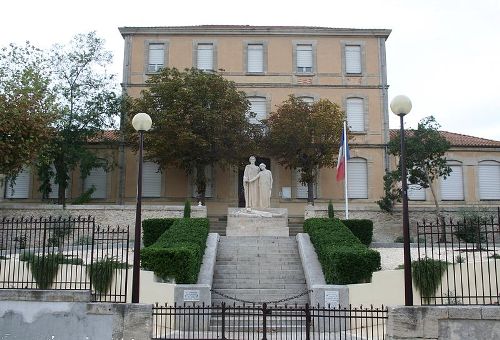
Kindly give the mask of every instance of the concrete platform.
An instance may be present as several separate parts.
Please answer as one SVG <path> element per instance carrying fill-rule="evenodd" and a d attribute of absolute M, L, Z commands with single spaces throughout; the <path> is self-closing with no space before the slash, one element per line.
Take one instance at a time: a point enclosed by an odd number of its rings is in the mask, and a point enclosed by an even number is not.
<path fill-rule="evenodd" d="M 248 210 L 244 208 L 228 208 L 228 215 L 226 233 L 227 236 L 289 236 L 288 219 L 288 210 L 285 208 L 271 208 L 255 210 L 257 209 Z"/>

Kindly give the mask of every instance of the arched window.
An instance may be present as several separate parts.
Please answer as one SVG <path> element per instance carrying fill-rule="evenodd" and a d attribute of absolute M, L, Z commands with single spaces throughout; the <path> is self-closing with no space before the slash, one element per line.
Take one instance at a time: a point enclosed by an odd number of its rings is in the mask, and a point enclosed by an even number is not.
<path fill-rule="evenodd" d="M 301 100 L 306 103 L 310 105 L 314 103 L 314 98 L 310 96 L 299 96 L 301 97 L 297 97 Z"/>
<path fill-rule="evenodd" d="M 479 162 L 478 171 L 479 193 L 480 200 L 500 200 L 500 162 L 494 161 L 483 161 Z"/>
<path fill-rule="evenodd" d="M 364 199 L 368 198 L 368 178 L 367 163 L 366 159 L 362 158 L 352 158 L 348 160 L 347 167 L 348 189 L 348 198 L 355 198 Z"/>
<path fill-rule="evenodd" d="M 346 103 L 346 107 L 347 123 L 351 131 L 357 132 L 361 132 L 365 131 L 365 121 L 364 104 L 364 100 L 361 98 L 347 98 Z"/>
<path fill-rule="evenodd" d="M 463 176 L 462 163 L 457 161 L 452 161 L 448 163 L 452 171 L 449 176 L 440 178 L 441 194 L 441 200 L 455 200 L 459 201 L 464 200 L 464 189 Z"/>

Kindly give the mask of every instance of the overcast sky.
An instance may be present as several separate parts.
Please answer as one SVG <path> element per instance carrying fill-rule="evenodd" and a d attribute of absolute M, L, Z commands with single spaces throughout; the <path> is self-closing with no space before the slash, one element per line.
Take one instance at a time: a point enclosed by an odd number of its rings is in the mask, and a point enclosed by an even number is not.
<path fill-rule="evenodd" d="M 168 26 L 214 24 L 257 25 L 286 25 L 393 29 L 387 41 L 389 100 L 399 94 L 406 94 L 413 101 L 413 111 L 406 117 L 407 127 L 415 127 L 420 118 L 433 114 L 444 130 L 486 138 L 500 140 L 500 0 L 333 0 L 284 1 L 262 0 L 243 1 L 231 0 L 88 0 L 8 0 L 2 2 L 0 22 L 0 46 L 5 46 L 12 42 L 22 44 L 26 39 L 41 48 L 48 48 L 54 43 L 67 43 L 73 35 L 94 30 L 106 40 L 107 48 L 114 52 L 113 71 L 121 76 L 121 68 L 123 57 L 123 40 L 117 28 L 123 26 Z M 391 114 L 391 128 L 398 128 L 399 120 Z"/>

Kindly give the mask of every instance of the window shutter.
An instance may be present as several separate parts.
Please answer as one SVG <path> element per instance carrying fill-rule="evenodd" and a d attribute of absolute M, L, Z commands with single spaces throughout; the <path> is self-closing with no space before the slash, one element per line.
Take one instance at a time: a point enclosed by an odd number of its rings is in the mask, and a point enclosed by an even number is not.
<path fill-rule="evenodd" d="M 346 73 L 351 74 L 359 74 L 362 72 L 361 65 L 361 46 L 357 45 L 346 45 L 345 48 L 346 71 Z"/>
<path fill-rule="evenodd" d="M 359 158 L 352 158 L 347 162 L 348 186 L 348 198 L 360 198 L 364 199 L 368 198 L 368 191 L 367 168 L 367 164 L 366 160 Z"/>
<path fill-rule="evenodd" d="M 500 163 L 493 161 L 484 161 L 480 163 L 478 168 L 479 192 L 480 200 L 500 200 Z"/>
<path fill-rule="evenodd" d="M 247 47 L 247 71 L 250 73 L 260 73 L 264 72 L 264 53 L 262 44 L 249 44 Z"/>
<path fill-rule="evenodd" d="M 441 188 L 441 200 L 464 200 L 463 182 L 462 165 L 449 165 L 452 170 L 449 176 L 445 180 L 442 176 L 440 180 Z"/>
<path fill-rule="evenodd" d="M 414 201 L 425 201 L 426 199 L 426 195 L 425 188 L 417 184 L 409 184 L 408 187 L 408 199 Z"/>
<path fill-rule="evenodd" d="M 312 72 L 313 63 L 312 46 L 313 45 L 297 45 L 296 50 L 296 58 L 297 72 Z"/>
<path fill-rule="evenodd" d="M 310 105 L 312 105 L 314 103 L 314 99 L 313 97 L 309 97 L 305 96 L 303 97 L 299 97 L 299 99 L 300 99 L 304 102 Z"/>
<path fill-rule="evenodd" d="M 159 170 L 158 164 L 154 162 L 144 162 L 143 165 L 142 190 L 142 197 L 161 197 L 161 178 L 162 174 Z"/>
<path fill-rule="evenodd" d="M 296 185 L 296 198 L 308 198 L 308 188 L 307 184 L 305 185 L 300 182 L 301 172 L 301 168 L 296 168 L 294 173 Z M 313 192 L 314 198 L 317 198 L 317 187 L 316 182 L 313 187 Z"/>
<path fill-rule="evenodd" d="M 364 102 L 362 98 L 348 98 L 346 103 L 347 109 L 346 108 L 347 114 L 347 123 L 351 131 L 364 131 L 365 127 L 364 120 L 365 120 L 364 113 Z"/>
<path fill-rule="evenodd" d="M 253 98 L 248 98 L 250 103 L 250 107 L 248 111 L 253 112 L 257 115 L 255 117 L 250 119 L 250 123 L 255 124 L 260 124 L 262 120 L 267 118 L 266 102 L 266 98 L 262 97 L 251 97 Z"/>
<path fill-rule="evenodd" d="M 31 169 L 28 167 L 24 167 L 21 172 L 19 172 L 15 180 L 14 186 L 10 179 L 6 184 L 6 191 L 5 198 L 29 198 L 30 183 L 31 175 Z"/>
<path fill-rule="evenodd" d="M 107 175 L 106 171 L 102 168 L 94 168 L 90 170 L 89 175 L 85 178 L 84 183 L 84 190 L 87 191 L 93 186 L 95 187 L 95 190 L 91 197 L 97 199 L 102 199 L 106 198 L 107 186 Z"/>
<path fill-rule="evenodd" d="M 213 44 L 198 44 L 197 51 L 197 68 L 201 70 L 212 70 L 214 69 L 213 64 Z"/>
<path fill-rule="evenodd" d="M 165 53 L 164 44 L 163 44 L 154 43 L 149 45 L 149 55 L 148 68 L 148 72 L 156 72 L 160 70 L 164 65 Z"/>
<path fill-rule="evenodd" d="M 206 184 L 205 197 L 209 198 L 213 197 L 214 188 L 213 187 L 213 176 L 214 172 L 212 166 L 208 166 L 206 167 L 205 168 Z M 196 173 L 196 168 L 193 172 L 193 190 L 192 195 L 193 197 L 197 197 L 197 187 L 195 183 Z"/>

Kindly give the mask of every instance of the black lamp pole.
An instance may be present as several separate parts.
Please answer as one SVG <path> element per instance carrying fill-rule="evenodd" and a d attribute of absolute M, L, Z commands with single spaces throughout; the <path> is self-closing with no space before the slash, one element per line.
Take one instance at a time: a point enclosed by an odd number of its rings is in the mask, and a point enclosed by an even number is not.
<path fill-rule="evenodd" d="M 143 143 L 144 131 L 139 129 L 139 146 L 138 169 L 137 192 L 137 197 L 135 229 L 134 252 L 133 268 L 132 291 L 132 303 L 139 303 L 140 274 L 140 260 L 141 226 L 141 217 L 142 195 L 142 179 L 143 157 Z"/>

